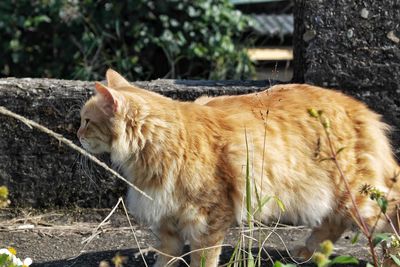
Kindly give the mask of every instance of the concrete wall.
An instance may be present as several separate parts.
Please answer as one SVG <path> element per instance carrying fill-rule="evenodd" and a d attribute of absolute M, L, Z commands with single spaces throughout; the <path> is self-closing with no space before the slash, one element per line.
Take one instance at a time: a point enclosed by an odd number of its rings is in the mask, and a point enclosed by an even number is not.
<path fill-rule="evenodd" d="M 324 86 L 357 90 L 400 90 L 400 0 L 337 0 L 333 1 L 323 0 L 295 0 L 295 47 L 297 59 L 295 69 L 295 79 Z"/>
<path fill-rule="evenodd" d="M 336 0 L 332 1 L 324 0 L 294 0 L 295 29 L 294 38 L 294 77 L 293 81 L 309 83 L 331 88 L 343 90 L 368 104 L 372 109 L 384 115 L 384 120 L 394 126 L 393 143 L 398 155 L 400 151 L 400 61 L 400 0 Z"/>

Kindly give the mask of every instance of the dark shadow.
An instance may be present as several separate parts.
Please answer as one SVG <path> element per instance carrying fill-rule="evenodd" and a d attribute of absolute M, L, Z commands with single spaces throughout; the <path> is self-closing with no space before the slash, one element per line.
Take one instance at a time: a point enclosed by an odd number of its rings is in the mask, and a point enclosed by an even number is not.
<path fill-rule="evenodd" d="M 102 261 L 108 261 L 111 267 L 115 265 L 112 263 L 112 259 L 118 254 L 127 259 L 126 263 L 122 266 L 127 267 L 146 267 L 140 255 L 136 259 L 134 255 L 139 251 L 136 249 L 126 249 L 124 250 L 116 250 L 93 252 L 83 254 L 74 259 L 66 259 L 48 262 L 31 264 L 31 267 L 99 267 L 99 263 Z M 261 251 L 262 267 L 271 267 L 275 261 L 279 260 L 283 263 L 294 263 L 287 253 L 284 251 L 278 250 L 271 248 Z M 229 261 L 234 251 L 233 248 L 224 248 L 220 258 L 220 265 L 223 265 Z M 145 257 L 148 266 L 152 266 L 155 261 L 155 253 L 148 253 Z M 366 266 L 366 262 L 362 261 L 357 265 L 339 265 L 342 266 Z M 315 265 L 308 262 L 301 264 L 301 266 L 310 267 Z M 259 249 L 253 248 L 253 255 L 257 255 Z M 185 263 L 181 263 L 178 267 L 185 267 Z M 189 264 L 189 255 L 185 259 Z M 184 251 L 188 252 L 188 246 Z"/>

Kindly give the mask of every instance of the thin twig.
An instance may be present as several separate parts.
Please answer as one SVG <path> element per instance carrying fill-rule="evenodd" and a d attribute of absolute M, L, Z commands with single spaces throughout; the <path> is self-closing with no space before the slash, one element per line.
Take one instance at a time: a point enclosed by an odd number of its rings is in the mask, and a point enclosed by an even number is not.
<path fill-rule="evenodd" d="M 146 267 L 148 267 L 147 263 L 141 248 L 135 232 L 132 225 L 131 221 L 128 214 L 128 211 L 124 202 L 122 198 L 120 198 L 119 201 L 121 201 L 125 214 L 129 223 L 130 228 L 134 237 L 136 243 L 141 256 L 144 263 Z"/>
<path fill-rule="evenodd" d="M 121 199 L 120 197 L 117 203 L 114 207 L 110 212 L 106 218 L 99 224 L 98 225 L 93 231 L 91 236 L 81 241 L 82 244 L 87 244 L 93 240 L 93 238 L 99 234 L 98 230 L 106 223 L 115 211 L 121 202 L 122 201 L 122 197 Z"/>
<path fill-rule="evenodd" d="M 92 235 L 88 238 L 87 238 L 81 242 L 85 243 L 79 254 L 69 259 L 70 260 L 75 260 L 72 264 L 67 267 L 72 267 L 76 262 L 78 257 L 82 255 L 86 248 L 93 239 L 95 237 L 99 235 L 100 233 L 98 230 L 103 226 L 109 224 L 109 220 L 111 217 L 115 212 L 121 203 L 122 203 L 123 208 L 128 219 L 128 220 L 130 227 L 129 227 L 132 232 L 133 233 L 136 244 L 139 250 L 139 252 L 142 256 L 143 261 L 146 267 L 148 267 L 148 266 L 142 251 L 135 232 L 132 225 L 125 205 L 122 197 L 121 196 L 116 204 L 103 221 L 92 231 Z"/>
<path fill-rule="evenodd" d="M 33 127 L 47 134 L 85 156 L 115 176 L 123 181 L 143 195 L 149 199 L 153 200 L 150 196 L 143 191 L 127 180 L 114 170 L 107 166 L 107 164 L 101 161 L 96 157 L 92 155 L 80 147 L 74 144 L 73 142 L 59 134 L 33 121 L 15 113 L 0 105 L 0 114 L 8 116 L 18 120 L 25 124 L 29 127 Z"/>
<path fill-rule="evenodd" d="M 387 221 L 391 227 L 395 234 L 398 240 L 399 239 L 400 239 L 399 233 L 396 228 L 391 219 L 386 213 L 383 213 Z"/>
<path fill-rule="evenodd" d="M 338 171 L 339 171 L 340 176 L 344 182 L 346 190 L 347 191 L 349 195 L 356 214 L 357 222 L 361 225 L 361 229 L 366 236 L 368 241 L 368 243 L 373 260 L 375 266 L 378 266 L 378 259 L 374 247 L 372 239 L 372 234 L 369 229 L 359 210 L 354 197 L 350 188 L 350 185 L 339 163 L 337 156 L 337 154 L 333 146 L 333 145 L 328 129 L 324 125 L 324 130 L 327 138 L 329 147 L 332 155 L 332 158 Z M 321 117 L 320 121 L 322 125 Z"/>

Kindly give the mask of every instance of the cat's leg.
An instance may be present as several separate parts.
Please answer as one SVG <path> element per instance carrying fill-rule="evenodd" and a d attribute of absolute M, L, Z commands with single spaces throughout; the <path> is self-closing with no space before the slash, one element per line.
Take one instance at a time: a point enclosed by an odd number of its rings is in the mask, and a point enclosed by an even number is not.
<path fill-rule="evenodd" d="M 234 217 L 233 212 L 226 207 L 223 207 L 225 210 L 216 208 L 211 210 L 206 216 L 203 216 L 203 219 L 192 220 L 185 223 L 186 226 L 183 230 L 186 234 L 187 239 L 190 243 L 191 254 L 190 267 L 197 267 L 201 266 L 201 262 L 205 260 L 205 266 L 210 267 L 217 267 L 218 264 L 224 238 L 229 228 L 234 221 Z M 197 217 L 201 219 L 201 215 Z"/>
<path fill-rule="evenodd" d="M 349 227 L 350 223 L 343 219 L 339 218 L 327 218 L 318 226 L 313 228 L 310 235 L 306 241 L 306 245 L 304 247 L 300 248 L 295 251 L 296 256 L 300 257 L 304 259 L 309 259 L 313 254 L 317 250 L 318 250 L 320 245 L 323 241 L 328 240 L 332 241 L 333 243 L 338 240 L 345 230 Z"/>
<path fill-rule="evenodd" d="M 200 239 L 191 239 L 191 250 L 193 251 L 191 254 L 191 260 L 190 267 L 199 267 L 202 261 L 205 260 L 205 266 L 210 267 L 218 267 L 219 258 L 222 248 L 223 241 L 226 233 L 225 229 L 217 232 L 203 235 Z"/>
<path fill-rule="evenodd" d="M 167 221 L 162 221 L 156 230 L 161 243 L 156 247 L 161 253 L 158 254 L 156 262 L 153 267 L 177 266 L 179 262 L 177 261 L 171 262 L 173 257 L 180 256 L 183 250 L 184 242 L 176 228 L 173 224 Z"/>

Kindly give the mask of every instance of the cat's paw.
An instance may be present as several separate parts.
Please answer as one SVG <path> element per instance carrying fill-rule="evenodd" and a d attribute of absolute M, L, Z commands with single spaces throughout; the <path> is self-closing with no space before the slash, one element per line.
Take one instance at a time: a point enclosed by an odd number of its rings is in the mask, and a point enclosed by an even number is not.
<path fill-rule="evenodd" d="M 307 247 L 303 246 L 302 247 L 298 247 L 293 250 L 292 252 L 292 256 L 303 259 L 303 260 L 307 260 L 311 259 L 315 251 L 310 251 Z"/>

